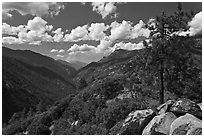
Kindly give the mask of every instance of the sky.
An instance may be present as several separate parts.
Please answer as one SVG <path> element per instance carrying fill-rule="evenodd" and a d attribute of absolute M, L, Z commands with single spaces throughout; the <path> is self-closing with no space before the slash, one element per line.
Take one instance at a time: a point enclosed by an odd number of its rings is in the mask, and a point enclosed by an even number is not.
<path fill-rule="evenodd" d="M 163 11 L 168 15 L 173 14 L 177 8 L 177 3 L 173 2 L 125 2 L 90 2 L 86 3 L 74 2 L 61 3 L 57 2 L 20 2 L 2 2 L 2 45 L 14 49 L 31 50 L 53 58 L 68 61 L 79 61 L 87 63 L 100 60 L 104 56 L 108 55 L 118 48 L 130 50 L 140 49 L 144 47 L 140 40 L 148 39 L 150 31 L 144 27 L 146 23 L 150 23 Z M 193 35 L 202 32 L 202 3 L 196 2 L 183 2 L 182 5 L 184 11 L 189 12 L 192 10 L 196 13 L 196 15 L 189 24 L 190 27 L 189 32 Z"/>

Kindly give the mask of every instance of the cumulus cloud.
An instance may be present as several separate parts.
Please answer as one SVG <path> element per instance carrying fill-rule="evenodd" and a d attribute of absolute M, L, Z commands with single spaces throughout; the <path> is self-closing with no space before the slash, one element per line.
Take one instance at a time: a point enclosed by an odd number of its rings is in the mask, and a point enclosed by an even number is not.
<path fill-rule="evenodd" d="M 123 20 L 121 23 L 119 23 L 115 21 L 110 24 L 111 25 L 106 25 L 103 23 L 93 23 L 90 25 L 78 26 L 70 31 L 72 32 L 68 34 L 67 34 L 63 37 L 62 33 L 57 35 L 56 35 L 54 39 L 60 39 L 58 40 L 54 40 L 58 42 L 63 41 L 76 42 L 84 40 L 90 40 L 99 41 L 102 43 L 106 42 L 108 37 L 108 39 L 113 42 L 116 40 L 121 39 L 135 39 L 140 36 L 149 37 L 150 31 L 146 28 L 145 27 L 145 23 L 141 20 L 140 19 L 139 23 L 134 25 L 132 22 Z M 110 35 L 108 36 L 107 37 L 107 31 L 111 30 L 110 31 Z M 57 30 L 60 31 L 62 30 Z"/>
<path fill-rule="evenodd" d="M 50 16 L 58 15 L 61 10 L 64 9 L 64 5 L 63 3 L 49 2 L 4 2 L 2 3 L 3 19 L 6 19 L 13 16 L 8 12 L 14 10 L 18 11 L 21 15 L 25 15 L 29 14 L 35 16 L 39 16 L 41 17 L 47 15 L 52 15 Z"/>
<path fill-rule="evenodd" d="M 93 51 L 97 48 L 96 47 L 86 44 L 81 45 L 75 44 L 72 46 L 70 46 L 72 47 L 67 50 L 69 53 L 70 54 L 72 54 L 76 52 L 83 52 L 81 53 L 85 52 L 88 52 Z"/>
<path fill-rule="evenodd" d="M 114 45 L 114 50 L 117 49 L 133 50 L 137 50 L 145 48 L 144 47 L 144 46 L 143 42 L 135 43 L 129 42 L 127 43 L 121 42 L 117 43 Z"/>
<path fill-rule="evenodd" d="M 65 37 L 64 35 L 65 41 L 70 41 L 74 42 L 87 39 L 88 35 L 88 29 L 87 31 L 88 25 L 83 25 L 85 26 L 79 26 L 74 29 L 72 29 L 70 34 L 66 34 Z"/>
<path fill-rule="evenodd" d="M 33 31 L 37 31 L 41 33 L 45 32 L 46 31 L 51 31 L 53 27 L 52 25 L 47 25 L 47 21 L 44 20 L 40 17 L 34 17 L 33 19 L 28 21 L 27 26 L 28 29 Z"/>
<path fill-rule="evenodd" d="M 42 41 L 50 42 L 54 41 L 53 40 L 52 36 L 48 34 L 49 33 L 47 32 L 52 30 L 52 25 L 47 25 L 47 22 L 41 18 L 40 17 L 36 17 L 31 20 L 29 20 L 26 26 L 22 25 L 15 27 L 9 25 L 4 23 L 2 24 L 3 26 L 3 34 L 14 35 L 16 35 L 18 40 L 17 41 L 12 38 L 12 39 L 9 43 L 8 40 L 4 40 L 3 43 L 12 44 L 20 43 L 24 43 L 31 44 L 40 45 Z"/>
<path fill-rule="evenodd" d="M 62 28 L 59 28 L 54 31 L 52 32 L 56 35 L 53 36 L 53 40 L 56 42 L 62 42 L 64 39 L 64 35 L 63 37 L 64 31 L 63 33 Z"/>
<path fill-rule="evenodd" d="M 66 51 L 64 49 L 56 50 L 58 49 L 53 49 L 49 52 L 54 53 L 62 53 Z"/>
<path fill-rule="evenodd" d="M 104 52 L 112 47 L 113 43 L 113 41 L 108 38 L 110 37 L 106 36 L 103 40 L 101 40 L 99 45 L 96 47 L 96 51 L 97 53 L 101 53 Z"/>
<path fill-rule="evenodd" d="M 57 49 L 53 49 L 49 52 L 54 53 L 59 51 Z"/>
<path fill-rule="evenodd" d="M 62 53 L 66 51 L 64 49 L 60 49 L 58 52 L 58 53 Z"/>
<path fill-rule="evenodd" d="M 58 53 L 57 57 L 63 58 L 65 56 L 63 55 L 59 55 Z"/>
<path fill-rule="evenodd" d="M 107 35 L 103 32 L 108 31 L 106 30 L 110 27 L 109 26 L 104 24 L 105 23 L 92 23 L 90 27 L 87 29 L 90 31 L 89 34 L 89 38 L 92 40 L 97 40 L 95 41 L 100 40 L 101 40 Z"/>
<path fill-rule="evenodd" d="M 131 34 L 132 26 L 131 27 L 132 23 L 128 21 L 124 21 L 123 19 L 122 23 L 119 23 L 115 21 L 116 22 L 111 23 L 111 33 L 110 37 L 112 40 L 121 39 L 125 39 L 129 38 L 130 32 Z"/>
<path fill-rule="evenodd" d="M 139 23 L 134 25 L 132 22 L 123 20 L 121 23 L 116 22 L 112 22 L 110 26 L 105 26 L 105 24 L 101 23 L 96 23 L 91 25 L 89 28 L 86 26 L 86 30 L 88 28 L 89 32 L 85 31 L 84 35 L 81 35 L 84 37 L 80 37 L 80 41 L 81 39 L 86 40 L 96 40 L 96 41 L 100 40 L 99 46 L 98 44 L 95 48 L 95 46 L 81 45 L 74 44 L 68 51 L 72 54 L 75 52 L 85 52 L 94 51 L 95 53 L 99 53 L 110 52 L 114 51 L 114 47 L 115 43 L 119 43 L 116 46 L 124 49 L 133 50 L 142 48 L 144 46 L 140 43 L 136 44 L 132 43 L 127 43 L 119 42 L 126 39 L 130 39 L 129 40 L 138 38 L 140 36 L 147 37 L 148 39 L 150 32 L 150 31 L 144 27 L 145 25 L 145 23 L 141 20 L 140 19 Z M 105 32 L 109 29 L 110 27 L 110 35 L 107 36 Z M 71 33 L 72 34 L 67 34 L 69 35 L 73 34 Z M 86 50 L 82 49 L 85 48 Z"/>
<path fill-rule="evenodd" d="M 122 23 L 114 22 L 111 24 L 111 32 L 110 39 L 114 40 L 121 39 L 135 39 L 140 36 L 149 37 L 150 31 L 148 29 L 144 28 L 145 23 L 141 20 L 140 19 L 139 23 L 133 26 L 133 23 L 132 22 L 123 20 Z"/>
<path fill-rule="evenodd" d="M 191 20 L 188 24 L 188 26 L 190 26 L 189 32 L 190 30 L 190 36 L 194 36 L 195 35 L 203 33 L 202 32 L 202 11 L 198 13 L 197 13 L 192 20 L 192 22 Z"/>
<path fill-rule="evenodd" d="M 2 39 L 2 43 L 9 44 L 22 44 L 22 43 L 18 38 L 14 37 L 3 37 Z"/>
<path fill-rule="evenodd" d="M 26 29 L 25 25 L 20 25 L 16 27 L 8 25 L 7 23 L 2 23 L 2 34 L 12 35 L 16 35 L 20 32 L 26 32 L 27 31 L 27 27 Z"/>
<path fill-rule="evenodd" d="M 116 11 L 117 7 L 116 6 L 116 2 L 93 2 L 91 5 L 93 6 L 92 10 L 95 11 L 102 16 L 103 19 L 108 16 L 108 15 L 113 14 L 114 17 L 118 16 L 117 15 Z"/>
<path fill-rule="evenodd" d="M 143 36 L 147 38 L 148 38 L 150 34 L 150 30 L 145 28 L 144 29 L 145 24 L 141 19 L 138 24 L 137 24 L 133 27 L 132 32 L 130 38 L 133 39 L 137 38 L 139 36 Z"/>

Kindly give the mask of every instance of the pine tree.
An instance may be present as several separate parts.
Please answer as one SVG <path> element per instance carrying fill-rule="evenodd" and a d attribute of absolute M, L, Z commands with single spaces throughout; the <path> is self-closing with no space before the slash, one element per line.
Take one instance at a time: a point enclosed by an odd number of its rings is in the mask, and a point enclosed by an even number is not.
<path fill-rule="evenodd" d="M 27 116 L 26 112 L 26 108 L 24 108 L 21 112 L 21 120 L 25 119 Z"/>
<path fill-rule="evenodd" d="M 27 115 L 29 117 L 33 116 L 34 112 L 32 107 L 30 107 L 28 112 Z"/>
<path fill-rule="evenodd" d="M 88 85 L 85 79 L 86 78 L 80 78 L 79 82 L 77 88 L 78 86 L 78 90 L 82 90 L 83 89 Z"/>
<path fill-rule="evenodd" d="M 46 109 L 46 107 L 43 101 L 44 100 L 40 100 L 36 107 L 36 111 L 39 113 L 41 113 L 45 111 Z"/>
<path fill-rule="evenodd" d="M 187 66 L 187 62 L 191 59 L 191 56 L 187 48 L 190 42 L 193 42 L 193 39 L 189 38 L 189 36 L 183 37 L 185 36 L 181 36 L 175 35 L 176 32 L 189 30 L 188 29 L 188 23 L 191 19 L 192 16 L 188 16 L 190 15 L 182 11 L 182 6 L 179 2 L 178 5 L 178 9 L 175 13 L 174 15 L 168 16 L 167 16 L 163 11 L 161 16 L 158 16 L 155 20 L 155 26 L 151 26 L 149 25 L 148 27 L 151 31 L 151 41 L 152 45 L 149 56 L 147 60 L 149 59 L 148 66 L 154 67 L 154 70 L 158 71 L 158 67 L 159 69 L 158 73 L 160 80 L 160 103 L 162 104 L 164 101 L 164 92 L 165 88 L 169 87 L 167 84 L 171 83 L 167 80 L 167 76 L 175 79 L 170 79 L 181 83 L 179 84 L 178 88 L 184 86 L 184 82 L 183 82 L 179 82 L 183 80 L 177 78 L 181 77 L 177 74 L 184 73 L 182 74 L 183 78 L 186 74 L 183 72 L 186 72 L 186 67 L 190 67 L 191 66 Z M 166 87 L 164 86 L 167 85 Z"/>

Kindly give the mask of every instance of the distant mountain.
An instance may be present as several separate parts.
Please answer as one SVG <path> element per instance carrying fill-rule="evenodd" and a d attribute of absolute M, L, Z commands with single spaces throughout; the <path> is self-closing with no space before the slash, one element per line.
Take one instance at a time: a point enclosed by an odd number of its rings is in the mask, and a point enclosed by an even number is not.
<path fill-rule="evenodd" d="M 82 68 L 87 65 L 86 63 L 78 61 L 69 62 L 62 60 L 56 60 L 61 63 L 72 67 L 76 69 L 77 70 L 81 69 Z"/>
<path fill-rule="evenodd" d="M 2 49 L 2 54 L 3 56 L 12 57 L 26 63 L 30 64 L 34 66 L 37 66 L 49 68 L 49 69 L 63 77 L 67 80 L 70 80 L 76 74 L 76 70 L 72 67 L 59 62 L 55 60 L 54 59 L 29 50 L 14 50 L 4 47 Z"/>
<path fill-rule="evenodd" d="M 83 77 L 86 78 L 87 82 L 91 82 L 94 79 L 100 79 L 105 77 L 109 75 L 119 74 L 123 74 L 127 73 L 132 74 L 132 73 L 137 71 L 137 69 L 135 68 L 141 69 L 142 65 L 139 65 L 144 54 L 148 53 L 147 52 L 145 49 L 129 51 L 127 50 L 120 49 L 115 51 L 108 56 L 104 57 L 100 60 L 97 62 L 93 62 L 84 67 L 80 69 L 74 79 L 78 79 Z"/>
<path fill-rule="evenodd" d="M 76 71 L 75 69 L 71 67 L 58 62 L 53 59 L 31 51 L 27 51 L 13 50 L 7 48 L 3 48 L 2 53 L 3 54 L 2 59 L 2 96 L 3 106 L 2 104 L 3 112 L 3 122 L 7 122 L 10 118 L 14 112 L 20 111 L 24 108 L 34 107 L 41 99 L 45 104 L 50 105 L 54 102 L 71 93 L 75 92 L 75 86 L 72 81 L 72 77 L 75 75 Z"/>

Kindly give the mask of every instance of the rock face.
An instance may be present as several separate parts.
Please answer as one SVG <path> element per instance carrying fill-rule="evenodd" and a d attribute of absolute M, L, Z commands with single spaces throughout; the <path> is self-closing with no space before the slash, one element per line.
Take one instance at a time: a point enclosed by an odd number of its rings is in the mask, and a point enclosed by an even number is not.
<path fill-rule="evenodd" d="M 173 135 L 202 135 L 202 121 L 194 116 L 190 114 L 186 113 L 188 114 L 185 114 L 185 115 L 178 118 L 171 124 L 170 130 L 170 134 Z"/>
<path fill-rule="evenodd" d="M 174 100 L 168 100 L 167 102 L 163 104 L 158 107 L 157 108 L 157 114 L 160 114 L 158 115 L 162 114 L 167 113 L 165 112 L 169 111 L 170 107 L 177 101 Z"/>
<path fill-rule="evenodd" d="M 120 123 L 117 125 L 115 126 L 119 126 L 119 129 L 116 130 L 118 130 L 116 134 L 121 135 L 139 135 L 143 132 L 142 131 L 149 122 L 155 115 L 155 112 L 151 109 L 148 109 L 144 110 L 138 110 L 131 112 L 128 116 L 124 121 L 125 122 Z M 113 129 L 117 127 L 115 127 L 114 126 L 112 130 L 115 130 Z"/>
<path fill-rule="evenodd" d="M 148 135 L 163 134 L 168 135 L 170 131 L 170 127 L 172 122 L 177 118 L 173 113 L 169 112 L 162 114 L 154 117 L 145 128 L 143 131 L 142 135 Z"/>
<path fill-rule="evenodd" d="M 194 102 L 188 99 L 183 98 L 178 100 L 171 106 L 170 111 L 173 112 L 175 115 L 180 116 L 185 115 L 187 113 L 191 114 L 201 119 L 202 117 L 202 111 L 198 105 Z"/>

